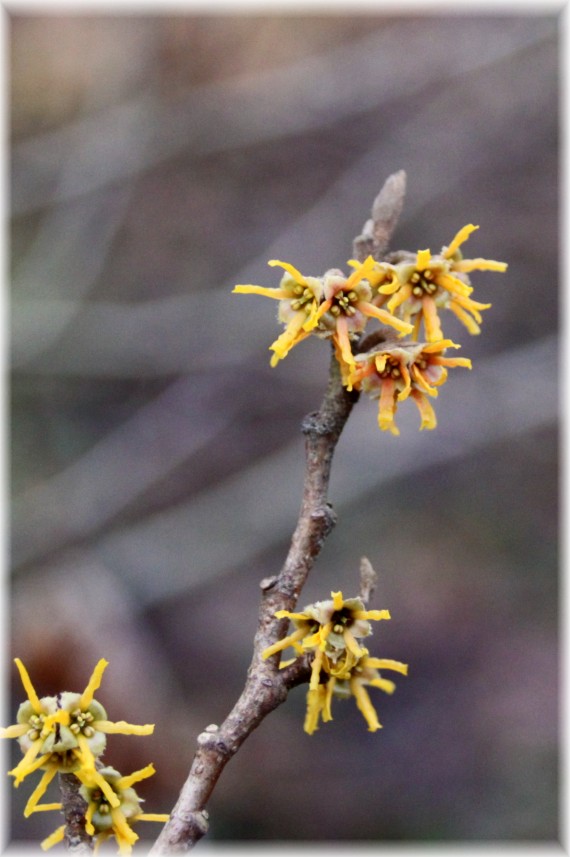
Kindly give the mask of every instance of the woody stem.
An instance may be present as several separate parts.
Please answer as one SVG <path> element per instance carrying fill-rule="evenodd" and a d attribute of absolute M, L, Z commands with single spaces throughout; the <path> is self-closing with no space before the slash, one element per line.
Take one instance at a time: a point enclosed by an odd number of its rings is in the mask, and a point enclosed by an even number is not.
<path fill-rule="evenodd" d="M 312 567 L 336 521 L 336 516 L 328 500 L 328 489 L 332 459 L 336 445 L 358 395 L 345 389 L 342 385 L 338 363 L 332 355 L 328 388 L 319 411 L 308 415 L 303 421 L 302 430 L 305 436 L 306 462 L 303 495 L 299 517 L 285 562 L 278 575 L 261 581 L 262 592 L 257 631 L 254 640 L 254 650 L 244 689 L 231 712 L 220 726 L 210 726 L 198 736 L 197 747 L 188 777 L 168 821 L 150 852 L 151 856 L 188 851 L 208 830 L 206 805 L 224 767 L 249 735 L 269 713 L 284 701 L 290 688 L 309 679 L 310 669 L 304 657 L 285 670 L 278 671 L 278 656 L 262 660 L 262 652 L 283 636 L 288 620 L 275 618 L 275 612 L 282 609 L 292 610 Z"/>

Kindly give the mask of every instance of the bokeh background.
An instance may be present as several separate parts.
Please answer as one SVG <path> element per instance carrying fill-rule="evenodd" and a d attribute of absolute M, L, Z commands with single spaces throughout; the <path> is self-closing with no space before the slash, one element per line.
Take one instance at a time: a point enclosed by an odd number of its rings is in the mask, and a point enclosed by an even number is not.
<path fill-rule="evenodd" d="M 277 334 L 274 302 L 230 295 L 234 283 L 278 284 L 279 274 L 265 264 L 270 257 L 289 261 L 309 275 L 344 266 L 379 189 L 390 172 L 403 168 L 409 177 L 406 203 L 392 248 L 439 250 L 466 223 L 480 224 L 465 254 L 508 261 L 508 274 L 474 273 L 475 298 L 493 303 L 476 338 L 448 317 L 443 328 L 473 361 L 473 371 L 453 371 L 437 402 L 438 429 L 420 434 L 414 404 L 399 409 L 400 438 L 378 431 L 375 404 L 362 398 L 337 449 L 330 496 L 340 518 L 301 597 L 300 606 L 339 590 L 355 593 L 360 556 L 367 555 L 380 574 L 374 607 L 390 608 L 393 620 L 376 627 L 371 652 L 411 664 L 393 697 L 374 695 L 383 729 L 372 735 L 352 702 L 337 702 L 333 720 L 310 738 L 302 731 L 305 689 L 300 687 L 255 732 L 225 770 L 212 799 L 210 845 L 245 842 L 463 842 L 552 841 L 558 838 L 558 240 L 559 20 L 555 12 L 496 13 L 419 11 L 400 15 L 380 7 L 351 13 L 245 11 L 155 13 L 13 12 L 8 15 L 11 251 L 10 344 L 11 362 L 9 658 L 22 657 L 40 694 L 83 688 L 99 657 L 110 661 L 99 696 L 113 719 L 157 723 L 154 737 L 113 737 L 106 759 L 126 774 L 153 761 L 158 773 L 140 787 L 149 812 L 170 810 L 186 775 L 199 731 L 225 717 L 242 688 L 256 622 L 260 580 L 280 569 L 297 515 L 303 468 L 302 418 L 322 401 L 329 349 L 309 339 L 272 370 L 267 349 Z M 7 794 L 13 802 L 12 839 L 42 838 L 61 822 L 55 813 L 20 816 L 33 785 L 29 780 Z M 7 658 L 11 723 L 23 690 Z M 159 834 L 151 824 L 138 827 L 142 837 Z"/>

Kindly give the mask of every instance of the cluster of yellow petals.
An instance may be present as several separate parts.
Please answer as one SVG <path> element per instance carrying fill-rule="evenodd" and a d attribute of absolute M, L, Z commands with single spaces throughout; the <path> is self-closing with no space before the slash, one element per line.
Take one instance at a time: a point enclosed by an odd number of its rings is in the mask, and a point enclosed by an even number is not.
<path fill-rule="evenodd" d="M 389 610 L 367 610 L 359 598 L 344 599 L 341 591 L 331 593 L 331 599 L 309 605 L 301 612 L 276 611 L 276 618 L 289 618 L 295 627 L 294 631 L 263 651 L 262 657 L 266 659 L 292 646 L 296 654 L 294 659 L 279 664 L 282 669 L 301 655 L 308 654 L 311 658 L 311 674 L 307 696 L 307 709 L 304 730 L 311 735 L 318 727 L 320 717 L 325 722 L 332 720 L 331 705 L 333 696 L 342 697 L 354 696 L 358 707 L 366 720 L 370 731 L 375 731 L 381 727 L 365 686 L 370 685 L 391 693 L 396 689 L 394 683 L 382 677 L 378 671 L 382 669 L 395 670 L 407 676 L 408 665 L 388 659 L 371 658 L 368 651 L 358 640 L 371 634 L 370 620 L 376 621 L 390 619 Z"/>
<path fill-rule="evenodd" d="M 311 682 L 307 696 L 307 709 L 305 718 L 304 729 L 309 735 L 318 729 L 320 718 L 324 723 L 332 720 L 331 704 L 333 696 L 341 698 L 354 697 L 357 705 L 368 725 L 368 730 L 374 732 L 382 727 L 367 690 L 367 686 L 375 687 L 391 695 L 396 687 L 394 682 L 381 676 L 379 670 L 391 670 L 404 675 L 408 675 L 408 665 L 395 660 L 370 657 L 367 649 L 363 649 L 360 657 L 354 661 L 349 657 L 335 665 L 330 665 L 325 655 L 322 660 L 319 679 Z"/>
<path fill-rule="evenodd" d="M 66 692 L 50 697 L 39 697 L 21 660 L 17 657 L 15 661 L 27 698 L 18 709 L 17 723 L 0 729 L 0 738 L 17 738 L 24 754 L 22 759 L 8 774 L 14 778 L 14 786 L 18 787 L 26 777 L 38 770 L 44 771 L 39 782 L 28 799 L 24 811 L 26 817 L 36 812 L 62 808 L 59 803 L 41 804 L 39 802 L 57 773 L 72 773 L 87 789 L 97 789 L 120 821 L 120 797 L 98 768 L 97 762 L 106 745 L 106 734 L 150 735 L 154 729 L 153 724 L 137 725 L 121 721 L 114 722 L 107 719 L 105 709 L 94 698 L 108 663 L 104 658 L 99 660 L 82 694 Z M 63 826 L 45 841 L 44 847 L 48 847 L 63 839 Z M 144 776 L 150 776 L 154 771 L 149 765 Z M 124 842 L 133 836 L 132 832 L 123 836 Z M 135 774 L 124 779 L 123 788 Z"/>
<path fill-rule="evenodd" d="M 379 427 L 394 434 L 399 433 L 394 421 L 397 404 L 409 397 L 415 402 L 420 412 L 422 429 L 432 429 L 438 423 L 428 397 L 438 396 L 436 388 L 445 382 L 448 373 L 440 371 L 432 382 L 419 367 L 427 359 L 431 367 L 471 366 L 466 358 L 445 358 L 445 347 L 460 347 L 444 337 L 439 312 L 449 309 L 472 335 L 480 333 L 481 312 L 492 305 L 473 301 L 469 273 L 476 270 L 505 272 L 507 263 L 480 258 L 464 259 L 459 248 L 479 226 L 467 223 L 439 253 L 433 255 L 428 248 L 395 263 L 378 262 L 370 256 L 363 261 L 348 260 L 353 271 L 347 278 L 338 270 L 330 270 L 321 277 L 305 276 L 289 263 L 271 259 L 269 265 L 282 267 L 285 271 L 279 288 L 268 288 L 249 284 L 237 285 L 233 291 L 239 294 L 257 294 L 279 300 L 278 320 L 285 325 L 285 330 L 269 348 L 274 352 L 270 363 L 273 367 L 295 346 L 312 334 L 332 341 L 344 385 L 349 389 L 363 390 L 380 399 Z M 353 349 L 371 318 L 379 322 L 389 331 L 387 338 L 397 339 L 402 348 L 400 367 L 394 365 L 394 344 L 389 347 L 390 354 L 377 349 L 366 355 L 367 367 L 363 366 L 361 356 Z M 422 326 L 425 340 L 422 355 L 412 361 L 413 345 L 418 342 Z M 393 364 L 405 383 L 396 383 L 397 372 L 386 372 L 386 364 Z M 371 376 L 375 370 L 380 381 L 374 383 Z"/>
<path fill-rule="evenodd" d="M 119 855 L 130 854 L 134 845 L 139 838 L 132 825 L 140 821 L 166 822 L 170 815 L 159 813 L 145 813 L 140 810 L 140 799 L 132 787 L 136 783 L 153 775 L 155 771 L 153 764 L 149 764 L 144 768 L 126 776 L 121 776 L 114 769 L 104 768 L 100 773 L 110 791 L 103 793 L 99 787 L 84 787 L 80 790 L 87 803 L 87 809 L 85 815 L 85 828 L 87 833 L 94 838 L 94 854 L 98 851 L 102 843 L 112 837 L 117 841 Z M 43 850 L 48 850 L 63 840 L 65 832 L 65 825 L 61 825 L 51 834 L 42 841 L 41 846 Z M 42 810 L 61 809 L 61 804 L 45 804 L 37 807 L 36 811 Z M 108 798 L 109 792 L 115 797 L 112 804 Z"/>
<path fill-rule="evenodd" d="M 274 352 L 270 362 L 272 366 L 285 357 L 291 349 L 312 334 L 332 340 L 339 359 L 349 370 L 355 365 L 350 341 L 362 332 L 368 318 L 374 318 L 403 334 L 412 332 L 412 325 L 394 316 L 388 311 L 376 305 L 368 279 L 372 275 L 376 262 L 369 256 L 347 279 L 340 271 L 332 270 L 320 278 L 303 276 L 292 264 L 270 259 L 268 265 L 281 267 L 286 271 L 279 288 L 270 288 L 249 284 L 239 284 L 234 287 L 233 292 L 239 294 L 255 294 L 279 300 L 278 318 L 286 327 L 284 332 L 271 344 L 270 349 Z"/>
<path fill-rule="evenodd" d="M 464 260 L 459 248 L 479 226 L 468 224 L 459 231 L 448 246 L 442 248 L 440 254 L 432 255 L 429 249 L 418 251 L 414 263 L 403 262 L 394 266 L 379 262 L 370 282 L 377 286 L 382 302 L 391 313 L 396 313 L 414 325 L 413 339 L 418 339 L 420 327 L 423 321 L 426 341 L 431 342 L 441 340 L 443 336 L 438 309 L 448 309 L 458 318 L 471 334 L 480 334 L 481 311 L 490 308 L 491 304 L 476 302 L 470 296 L 473 291 L 468 274 L 475 270 L 506 271 L 507 263 L 479 258 Z M 387 269 L 390 269 L 390 281 L 386 283 Z"/>

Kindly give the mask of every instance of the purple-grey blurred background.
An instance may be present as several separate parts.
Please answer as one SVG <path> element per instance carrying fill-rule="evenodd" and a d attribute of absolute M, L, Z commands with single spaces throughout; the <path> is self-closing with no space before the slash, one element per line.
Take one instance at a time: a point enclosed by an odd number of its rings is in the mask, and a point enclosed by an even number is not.
<path fill-rule="evenodd" d="M 169 811 L 184 780 L 200 730 L 227 715 L 243 684 L 257 618 L 260 580 L 280 569 L 298 510 L 303 466 L 302 417 L 322 401 L 329 348 L 309 339 L 272 370 L 267 348 L 279 333 L 272 301 L 230 294 L 236 282 L 277 286 L 280 275 L 266 260 L 287 260 L 309 275 L 345 265 L 374 197 L 391 171 L 406 169 L 409 192 L 392 248 L 439 250 L 466 223 L 480 224 L 464 253 L 509 262 L 507 274 L 473 273 L 474 299 L 492 303 L 477 338 L 446 316 L 443 329 L 473 361 L 473 371 L 453 370 L 437 401 L 438 429 L 420 434 L 414 404 L 399 408 L 400 438 L 378 431 L 376 404 L 362 398 L 337 449 L 330 492 L 339 520 L 300 599 L 300 606 L 339 590 L 356 592 L 360 557 L 366 554 L 380 574 L 374 607 L 390 609 L 393 619 L 376 625 L 370 653 L 410 663 L 392 698 L 370 690 L 384 729 L 372 735 L 353 702 L 336 702 L 333 719 L 310 738 L 303 731 L 305 688 L 299 688 L 256 731 L 226 769 L 210 803 L 211 841 L 554 841 L 558 835 L 558 318 L 559 22 L 555 14 L 396 14 L 245 12 L 160 14 L 12 13 L 9 18 L 11 173 L 11 646 L 28 667 L 39 694 L 82 689 L 100 656 L 111 661 L 98 696 L 112 719 L 157 724 L 152 738 L 111 737 L 106 759 L 126 774 L 153 761 L 158 773 L 139 787 L 148 811 Z M 20 816 L 36 780 L 32 776 L 14 792 L 13 839 L 42 838 L 61 822 L 57 813 Z M 22 687 L 10 660 L 12 723 Z M 160 827 L 147 824 L 137 831 L 152 838 Z"/>

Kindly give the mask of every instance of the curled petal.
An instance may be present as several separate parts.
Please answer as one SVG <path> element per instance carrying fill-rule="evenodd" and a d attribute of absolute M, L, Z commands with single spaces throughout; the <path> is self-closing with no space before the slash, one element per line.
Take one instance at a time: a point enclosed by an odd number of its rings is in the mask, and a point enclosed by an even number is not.
<path fill-rule="evenodd" d="M 426 333 L 427 339 L 431 342 L 437 341 L 443 339 L 440 321 L 438 316 L 435 302 L 433 298 L 429 296 L 424 296 L 422 300 L 422 312 Z"/>
<path fill-rule="evenodd" d="M 32 744 L 16 767 L 7 773 L 15 778 L 14 786 L 18 787 L 26 776 L 44 765 L 50 757 L 51 753 L 44 754 L 41 756 L 37 756 L 42 744 L 42 739 L 40 738 Z"/>
<path fill-rule="evenodd" d="M 391 279 L 379 285 L 382 275 L 380 272 L 377 277 L 371 277 L 372 285 L 376 287 L 378 292 L 382 295 L 387 295 L 392 294 L 398 290 L 401 284 L 395 271 L 390 272 Z"/>
<path fill-rule="evenodd" d="M 425 376 L 416 365 L 412 365 L 411 370 L 415 384 L 426 394 L 433 397 L 437 397 L 438 391 L 434 389 L 434 386 L 438 386 L 444 383 L 447 378 L 447 374 L 442 368 L 440 378 L 436 381 L 431 381 L 431 385 Z"/>
<path fill-rule="evenodd" d="M 6 727 L 0 729 L 0 738 L 17 738 L 22 736 L 28 731 L 30 727 L 28 723 L 24 723 L 20 724 L 16 724 Z"/>
<path fill-rule="evenodd" d="M 303 612 L 293 612 L 283 609 L 275 612 L 274 614 L 275 618 L 289 618 L 292 620 L 300 620 L 307 621 L 307 615 Z"/>
<path fill-rule="evenodd" d="M 379 427 L 383 430 L 388 430 L 395 435 L 399 435 L 399 431 L 394 422 L 394 418 L 396 406 L 395 397 L 395 385 L 393 379 L 386 379 L 382 381 L 379 403 L 379 410 L 378 419 Z"/>
<path fill-rule="evenodd" d="M 329 298 L 321 303 L 317 308 L 315 304 L 315 306 L 309 315 L 306 324 L 310 322 L 312 330 L 316 326 L 322 317 L 331 307 L 333 302 L 333 298 Z"/>
<path fill-rule="evenodd" d="M 453 269 L 460 272 L 468 273 L 474 270 L 488 270 L 502 272 L 506 271 L 508 267 L 508 263 L 506 263 L 480 258 L 462 260 L 453 263 Z"/>
<path fill-rule="evenodd" d="M 412 325 L 395 317 L 389 312 L 383 309 L 379 308 L 368 302 L 364 301 L 360 301 L 357 306 L 364 315 L 375 318 L 387 325 L 389 325 L 403 334 L 411 333 L 413 329 Z"/>
<path fill-rule="evenodd" d="M 395 691 L 396 687 L 395 683 L 393 681 L 379 677 L 374 679 L 369 680 L 368 684 L 378 688 L 389 694 L 391 694 Z"/>
<path fill-rule="evenodd" d="M 456 301 L 452 300 L 449 304 L 449 308 L 463 324 L 471 334 L 476 335 L 480 333 L 481 329 L 477 323 Z"/>
<path fill-rule="evenodd" d="M 422 349 L 423 352 L 431 353 L 438 352 L 450 347 L 455 348 L 460 348 L 461 346 L 452 342 L 452 340 L 448 339 L 445 339 L 430 343 L 424 345 Z"/>
<path fill-rule="evenodd" d="M 310 689 L 307 693 L 307 707 L 304 725 L 304 731 L 311 735 L 318 729 L 318 723 L 322 706 L 323 698 L 323 694 L 327 692 L 323 686 L 318 686 L 316 689 Z"/>
<path fill-rule="evenodd" d="M 100 686 L 103 673 L 109 662 L 104 659 L 100 659 L 95 668 L 86 688 L 78 701 L 78 707 L 83 710 L 87 708 L 91 704 L 95 692 Z"/>
<path fill-rule="evenodd" d="M 43 840 L 40 844 L 41 850 L 47 850 L 59 843 L 63 841 L 65 832 L 65 824 L 59 827 L 51 834 Z"/>
<path fill-rule="evenodd" d="M 342 361 L 350 373 L 355 367 L 355 363 L 350 344 L 347 321 L 346 317 L 342 316 L 337 319 L 336 328 L 336 332 L 333 337 L 341 355 Z M 347 387 L 350 391 L 351 386 Z"/>
<path fill-rule="evenodd" d="M 44 709 L 39 700 L 26 669 L 22 662 L 19 658 L 15 658 L 14 662 L 18 669 L 22 683 L 31 704 L 36 714 L 42 713 Z"/>
<path fill-rule="evenodd" d="M 115 792 L 103 776 L 93 767 L 82 767 L 73 773 L 84 785 L 91 789 L 95 784 L 100 788 L 111 807 L 120 807 L 120 800 Z"/>
<path fill-rule="evenodd" d="M 343 633 L 343 638 L 346 646 L 348 650 L 358 658 L 363 656 L 364 651 L 357 643 L 355 638 L 351 631 L 346 627 Z"/>
<path fill-rule="evenodd" d="M 333 600 L 333 611 L 341 611 L 344 605 L 344 600 L 342 594 L 342 590 L 337 592 L 331 592 L 331 596 Z"/>
<path fill-rule="evenodd" d="M 433 429 L 437 426 L 437 421 L 435 413 L 431 405 L 425 395 L 420 391 L 413 389 L 411 395 L 417 405 L 421 418 L 420 430 L 425 429 Z"/>
<path fill-rule="evenodd" d="M 431 260 L 431 253 L 429 249 L 418 251 L 417 256 L 416 267 L 418 271 L 422 271 L 426 269 L 429 265 Z"/>
<path fill-rule="evenodd" d="M 71 715 L 69 711 L 60 709 L 56 712 L 45 717 L 43 726 L 44 730 L 52 731 L 56 724 L 67 726 L 71 723 Z"/>
<path fill-rule="evenodd" d="M 408 665 L 398 661 L 389 659 L 370 657 L 366 659 L 366 666 L 377 669 L 388 669 L 402 674 L 408 676 Z"/>
<path fill-rule="evenodd" d="M 282 268 L 286 271 L 301 285 L 307 285 L 306 278 L 291 264 L 282 262 L 278 260 L 269 260 L 268 263 L 269 266 L 278 266 Z"/>
<path fill-rule="evenodd" d="M 478 311 L 490 308 L 492 304 L 485 304 L 471 300 L 470 298 L 457 295 L 453 300 L 455 306 L 460 307 L 472 315 L 476 322 L 481 323 L 482 319 L 481 313 Z"/>
<path fill-rule="evenodd" d="M 48 786 L 55 776 L 59 767 L 55 764 L 49 767 L 44 773 L 38 784 L 30 796 L 24 810 L 24 816 L 28 817 L 36 810 L 36 806 L 41 797 L 45 794 Z"/>
<path fill-rule="evenodd" d="M 382 727 L 378 720 L 376 712 L 371 702 L 367 691 L 357 679 L 351 679 L 351 689 L 356 701 L 357 706 L 368 723 L 369 731 L 375 731 Z"/>
<path fill-rule="evenodd" d="M 236 285 L 232 291 L 232 293 L 241 294 L 255 294 L 279 300 L 287 299 L 289 296 L 285 290 L 278 288 L 268 288 L 255 285 L 243 284 L 241 285 Z"/>
<path fill-rule="evenodd" d="M 85 813 L 85 826 L 87 833 L 91 836 L 95 835 L 95 830 L 93 825 L 92 820 L 94 814 L 97 810 L 98 806 L 95 802 L 89 802 L 87 809 Z"/>
<path fill-rule="evenodd" d="M 347 291 L 354 288 L 360 282 L 364 279 L 367 279 L 372 272 L 376 265 L 376 261 L 369 255 L 366 260 L 360 265 L 356 269 L 349 277 L 343 289 Z"/>
<path fill-rule="evenodd" d="M 466 297 L 473 292 L 473 288 L 454 276 L 448 273 L 439 273 L 436 278 L 436 284 L 452 294 Z"/>
<path fill-rule="evenodd" d="M 166 822 L 170 819 L 170 815 L 166 813 L 140 813 L 132 818 L 133 821 L 143 821 L 162 822 Z"/>
<path fill-rule="evenodd" d="M 411 283 L 407 283 L 402 286 L 400 290 L 394 294 L 387 304 L 387 308 L 391 314 L 402 304 L 409 299 L 412 294 L 412 287 Z"/>
<path fill-rule="evenodd" d="M 279 360 L 287 356 L 290 350 L 309 335 L 310 333 L 302 330 L 306 316 L 302 313 L 297 313 L 289 323 L 285 331 L 274 341 L 270 347 L 274 354 L 271 360 L 271 366 L 275 366 Z"/>
<path fill-rule="evenodd" d="M 120 847 L 119 853 L 130 853 L 130 849 L 126 850 L 123 846 L 128 845 L 132 846 L 138 839 L 139 837 L 129 825 L 120 809 L 115 808 L 110 811 L 113 822 L 113 831 L 116 837 Z"/>
<path fill-rule="evenodd" d="M 450 258 L 456 252 L 460 245 L 464 243 L 469 237 L 472 232 L 476 231 L 479 227 L 472 224 L 468 224 L 461 229 L 455 236 L 449 246 L 442 251 L 442 255 L 446 258 Z"/>
<path fill-rule="evenodd" d="M 374 610 L 356 611 L 353 613 L 353 617 L 358 620 L 389 620 L 391 617 L 389 610 Z"/>
<path fill-rule="evenodd" d="M 99 720 L 94 723 L 95 730 L 108 734 L 121 734 L 148 735 L 152 734 L 154 730 L 154 724 L 138 725 L 130 724 L 124 721 L 113 722 L 104 720 Z"/>
<path fill-rule="evenodd" d="M 304 645 L 310 645 L 309 640 L 314 640 L 315 642 L 311 645 L 319 645 L 321 649 L 325 649 L 326 645 L 326 641 L 328 637 L 332 631 L 333 627 L 333 622 L 329 622 L 320 628 L 318 632 L 311 637 L 307 638 Z"/>
<path fill-rule="evenodd" d="M 145 767 L 127 776 L 123 776 L 114 783 L 118 789 L 122 790 L 130 787 L 135 783 L 154 775 L 155 771 L 154 765 L 151 763 Z"/>
<path fill-rule="evenodd" d="M 324 652 L 322 650 L 318 649 L 315 654 L 313 662 L 309 687 L 310 687 L 310 690 L 315 690 L 319 687 L 319 683 L 320 673 L 324 656 Z"/>
<path fill-rule="evenodd" d="M 262 654 L 262 659 L 266 660 L 277 652 L 282 651 L 292 645 L 299 640 L 306 636 L 306 629 L 302 628 L 298 629 L 288 636 L 265 649 Z"/>
<path fill-rule="evenodd" d="M 455 367 L 459 366 L 467 368 L 472 370 L 472 363 L 470 359 L 458 357 L 459 358 L 449 358 L 441 356 L 435 356 L 433 359 L 433 363 L 449 367 Z"/>
<path fill-rule="evenodd" d="M 323 702 L 322 715 L 323 722 L 328 722 L 332 720 L 332 716 L 331 705 L 333 692 L 336 681 L 335 677 L 332 675 L 327 683 Z"/>

